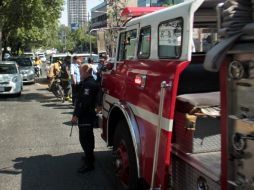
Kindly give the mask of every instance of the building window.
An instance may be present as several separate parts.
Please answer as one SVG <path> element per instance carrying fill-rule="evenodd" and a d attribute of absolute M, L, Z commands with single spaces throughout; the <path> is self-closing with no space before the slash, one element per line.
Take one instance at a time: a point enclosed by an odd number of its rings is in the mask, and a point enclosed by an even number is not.
<path fill-rule="evenodd" d="M 159 25 L 158 34 L 158 54 L 159 58 L 165 59 L 169 59 L 174 58 L 172 59 L 179 58 L 181 54 L 182 42 L 183 24 L 183 20 L 182 18 L 178 18 L 176 19 L 175 19 L 163 22 Z"/>
<path fill-rule="evenodd" d="M 138 58 L 142 59 L 146 59 L 149 58 L 150 54 L 151 44 L 151 27 L 149 26 L 147 27 L 145 27 L 140 30 L 139 44 L 138 53 Z"/>

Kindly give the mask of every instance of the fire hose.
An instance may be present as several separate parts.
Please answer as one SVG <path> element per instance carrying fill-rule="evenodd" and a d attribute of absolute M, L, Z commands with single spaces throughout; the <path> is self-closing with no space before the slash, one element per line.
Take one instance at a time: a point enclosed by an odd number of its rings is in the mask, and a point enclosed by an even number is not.
<path fill-rule="evenodd" d="M 221 27 L 218 32 L 222 40 L 209 51 L 208 51 L 205 59 L 204 66 L 207 70 L 215 72 L 219 70 L 221 64 L 226 56 L 229 49 L 233 46 L 234 42 L 238 40 L 241 36 L 246 35 L 250 36 L 254 34 L 254 0 L 226 0 L 224 4 L 219 8 L 218 12 L 220 12 L 221 21 Z"/>

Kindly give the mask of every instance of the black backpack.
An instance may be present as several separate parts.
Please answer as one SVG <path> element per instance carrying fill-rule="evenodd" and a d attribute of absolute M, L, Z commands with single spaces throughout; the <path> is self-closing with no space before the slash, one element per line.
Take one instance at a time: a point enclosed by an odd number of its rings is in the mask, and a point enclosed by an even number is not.
<path fill-rule="evenodd" d="M 60 74 L 61 78 L 65 79 L 69 79 L 70 76 L 68 71 L 69 69 L 67 65 L 65 64 L 63 64 L 61 68 L 61 76 Z"/>

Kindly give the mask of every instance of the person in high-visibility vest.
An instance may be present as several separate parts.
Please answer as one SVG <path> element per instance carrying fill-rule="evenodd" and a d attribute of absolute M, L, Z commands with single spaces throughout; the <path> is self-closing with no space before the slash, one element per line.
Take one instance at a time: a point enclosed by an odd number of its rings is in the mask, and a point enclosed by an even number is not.
<path fill-rule="evenodd" d="M 59 77 L 61 66 L 62 63 L 59 59 L 56 63 L 52 64 L 51 65 L 49 71 L 48 76 L 47 76 L 49 80 L 49 91 L 51 88 L 51 86 L 54 80 L 54 78 Z"/>
<path fill-rule="evenodd" d="M 40 66 L 42 63 L 41 59 L 37 56 L 35 59 L 34 64 L 35 65 L 36 65 Z"/>
<path fill-rule="evenodd" d="M 38 56 L 36 57 L 35 58 L 34 64 L 35 72 L 38 72 L 38 76 L 42 75 L 41 68 L 42 62 Z"/>

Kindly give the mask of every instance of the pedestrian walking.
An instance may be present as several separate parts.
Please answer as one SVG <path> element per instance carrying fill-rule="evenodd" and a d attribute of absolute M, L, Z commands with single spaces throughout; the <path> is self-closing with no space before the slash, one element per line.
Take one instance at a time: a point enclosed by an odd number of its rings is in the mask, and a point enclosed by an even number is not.
<path fill-rule="evenodd" d="M 82 62 L 81 57 L 75 56 L 73 58 L 73 62 L 71 64 L 71 70 L 70 68 L 71 75 L 71 79 L 72 95 L 72 103 L 75 107 L 75 103 L 77 94 L 77 89 L 78 85 L 80 82 L 80 65 Z"/>
<path fill-rule="evenodd" d="M 81 82 L 79 86 L 79 90 L 77 95 L 76 102 L 72 119 L 72 123 L 78 123 L 79 131 L 79 140 L 85 154 L 84 161 L 83 165 L 79 168 L 78 173 L 85 173 L 94 170 L 94 148 L 95 144 L 94 139 L 93 128 L 95 124 L 96 118 L 96 110 L 95 112 L 96 107 L 99 89 L 99 85 L 94 79 L 92 75 L 92 68 L 90 64 L 83 64 L 80 69 L 81 75 Z"/>

